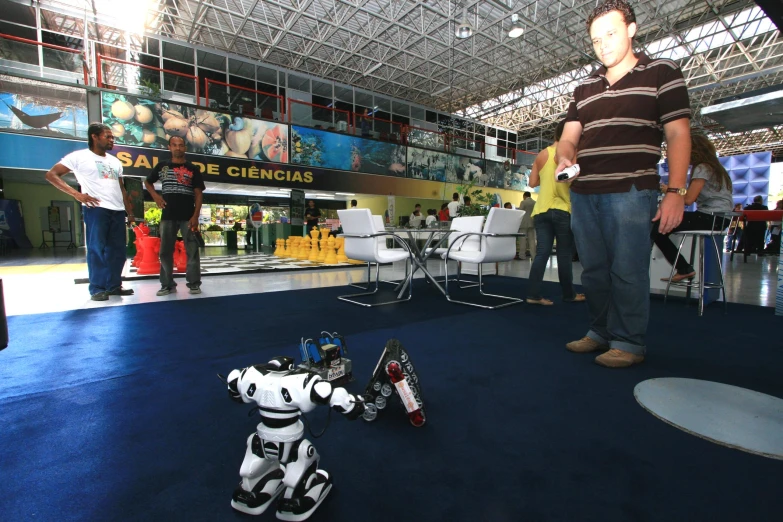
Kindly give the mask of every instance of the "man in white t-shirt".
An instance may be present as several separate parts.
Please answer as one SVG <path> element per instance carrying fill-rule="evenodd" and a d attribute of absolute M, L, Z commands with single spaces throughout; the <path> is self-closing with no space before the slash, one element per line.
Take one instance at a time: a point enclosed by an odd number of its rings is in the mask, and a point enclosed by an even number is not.
<path fill-rule="evenodd" d="M 452 201 L 448 203 L 449 216 L 450 220 L 452 220 L 459 215 L 459 209 L 461 205 L 459 199 L 459 194 L 455 192 L 452 197 Z"/>
<path fill-rule="evenodd" d="M 123 167 L 117 158 L 106 153 L 113 148 L 114 137 L 110 128 L 102 123 L 90 123 L 88 130 L 89 148 L 73 152 L 67 155 L 47 172 L 46 179 L 54 186 L 83 204 L 82 211 L 86 228 L 87 258 L 91 299 L 95 301 L 107 301 L 110 295 L 124 296 L 134 294 L 133 290 L 121 287 L 121 275 L 126 259 L 126 248 L 125 213 L 133 221 L 132 208 L 121 179 Z M 73 171 L 81 188 L 80 192 L 69 186 L 61 177 Z"/>

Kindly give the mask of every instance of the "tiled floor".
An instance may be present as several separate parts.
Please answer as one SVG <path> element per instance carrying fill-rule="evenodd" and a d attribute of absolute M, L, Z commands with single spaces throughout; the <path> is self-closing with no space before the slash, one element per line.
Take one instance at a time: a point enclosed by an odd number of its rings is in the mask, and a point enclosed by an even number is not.
<path fill-rule="evenodd" d="M 133 281 L 123 284 L 135 290 L 134 296 L 124 297 L 112 296 L 108 302 L 94 302 L 90 300 L 86 284 L 75 284 L 73 280 L 87 278 L 85 249 L 69 250 L 52 248 L 44 250 L 13 251 L 0 258 L 0 278 L 3 283 L 6 315 L 18 315 L 153 302 L 163 300 L 195 299 L 218 296 L 296 290 L 332 286 L 343 286 L 366 279 L 366 269 L 361 267 L 318 271 L 227 275 L 203 277 L 202 294 L 190 295 L 182 279 L 177 292 L 164 297 L 155 296 L 160 286 L 157 280 Z M 775 303 L 775 289 L 777 281 L 777 257 L 750 258 L 745 265 L 741 256 L 736 256 L 732 262 L 726 254 L 725 260 L 729 263 L 726 272 L 728 301 L 773 307 Z M 531 267 L 531 259 L 500 264 L 500 275 L 527 278 Z M 545 280 L 557 281 L 557 259 L 552 257 L 545 273 Z M 383 267 L 381 276 L 386 279 L 402 275 L 402 270 L 391 267 Z M 442 264 L 431 261 L 430 270 L 435 274 L 442 274 Z M 574 263 L 574 278 L 576 283 L 580 283 L 581 265 Z M 225 250 L 209 248 L 208 256 L 226 254 Z"/>

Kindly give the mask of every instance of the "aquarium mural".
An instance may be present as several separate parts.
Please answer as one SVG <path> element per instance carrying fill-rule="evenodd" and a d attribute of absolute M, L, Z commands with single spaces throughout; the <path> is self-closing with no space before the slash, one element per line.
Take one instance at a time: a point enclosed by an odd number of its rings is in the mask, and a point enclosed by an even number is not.
<path fill-rule="evenodd" d="M 291 139 L 291 163 L 323 168 L 402 177 L 406 177 L 406 148 L 401 145 L 356 137 L 344 134 L 297 126 L 292 126 Z"/>
<path fill-rule="evenodd" d="M 528 185 L 530 171 L 530 167 L 526 165 L 519 165 L 511 164 L 509 175 L 505 179 L 507 184 L 506 189 L 520 191 L 532 191 Z"/>
<path fill-rule="evenodd" d="M 53 97 L 26 94 L 8 91 L 17 85 L 9 82 L 2 82 L 0 93 L 0 130 L 6 130 L 28 134 L 44 136 L 70 138 L 87 138 L 88 119 L 86 101 L 76 101 L 67 98 L 74 93 L 64 93 L 63 98 L 57 98 L 55 89 L 46 89 L 53 93 Z M 18 85 L 20 89 L 24 89 L 24 85 Z"/>
<path fill-rule="evenodd" d="M 102 92 L 102 121 L 111 127 L 117 144 L 163 149 L 167 149 L 169 136 L 179 136 L 185 139 L 189 152 L 202 154 L 288 163 L 288 126 L 276 122 L 238 116 L 227 113 L 203 109 L 191 106 L 151 100 L 127 94 L 118 94 L 111 92 Z"/>
<path fill-rule="evenodd" d="M 461 156 L 456 156 L 456 165 L 454 171 L 447 174 L 446 181 L 456 183 L 467 183 L 474 181 L 478 186 L 483 178 L 485 169 L 485 159 L 473 158 Z"/>
<path fill-rule="evenodd" d="M 408 177 L 433 181 L 445 181 L 450 176 L 454 179 L 457 162 L 457 157 L 443 152 L 423 149 L 407 146 L 407 169 Z"/>

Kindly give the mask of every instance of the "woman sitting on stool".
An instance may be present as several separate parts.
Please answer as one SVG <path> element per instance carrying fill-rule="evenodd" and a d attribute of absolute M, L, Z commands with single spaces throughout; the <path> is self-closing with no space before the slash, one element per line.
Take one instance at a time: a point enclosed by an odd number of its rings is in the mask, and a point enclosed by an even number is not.
<path fill-rule="evenodd" d="M 731 180 L 727 172 L 718 159 L 714 145 L 704 136 L 699 134 L 692 134 L 691 164 L 692 168 L 691 180 L 684 198 L 685 206 L 689 205 L 696 201 L 697 211 L 684 213 L 682 221 L 671 233 L 693 230 L 715 230 L 723 230 L 728 224 L 729 218 L 714 220 L 713 212 L 731 212 L 733 204 Z M 670 264 L 675 265 L 677 273 L 672 277 L 672 283 L 695 277 L 695 270 L 683 257 L 677 255 L 677 248 L 667 234 L 659 234 L 657 221 L 653 228 L 653 240 Z M 661 185 L 664 192 L 669 188 L 665 185 Z M 662 278 L 664 282 L 670 278 Z"/>

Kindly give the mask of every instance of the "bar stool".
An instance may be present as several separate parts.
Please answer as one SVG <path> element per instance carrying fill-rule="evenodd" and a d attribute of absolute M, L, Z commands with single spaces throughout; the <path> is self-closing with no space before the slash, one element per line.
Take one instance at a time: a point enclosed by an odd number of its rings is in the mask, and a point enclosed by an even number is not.
<path fill-rule="evenodd" d="M 727 305 L 723 272 L 722 254 L 716 238 L 725 236 L 729 228 L 735 219 L 739 220 L 743 216 L 742 212 L 714 212 L 713 217 L 713 225 L 712 230 L 688 230 L 675 232 L 682 235 L 678 248 L 677 257 L 679 257 L 685 240 L 690 237 L 692 241 L 690 260 L 690 264 L 693 265 L 696 245 L 699 245 L 699 268 L 698 273 L 693 279 L 676 282 L 671 281 L 676 272 L 676 264 L 673 264 L 664 296 L 665 303 L 671 286 L 687 287 L 686 304 L 690 296 L 691 289 L 696 288 L 699 294 L 698 315 L 702 317 L 704 306 L 704 295 L 705 289 L 718 289 L 723 291 L 724 313 L 727 313 Z M 718 266 L 719 282 L 707 282 L 705 274 L 705 252 L 708 237 L 715 251 Z M 715 230 L 719 218 L 726 225 L 721 229 Z"/>

